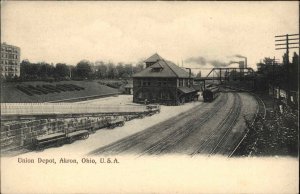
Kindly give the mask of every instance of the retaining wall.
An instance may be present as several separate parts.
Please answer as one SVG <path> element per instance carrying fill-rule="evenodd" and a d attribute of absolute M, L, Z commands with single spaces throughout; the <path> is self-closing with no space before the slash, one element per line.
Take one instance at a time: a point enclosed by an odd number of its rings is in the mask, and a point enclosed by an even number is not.
<path fill-rule="evenodd" d="M 1 136 L 0 140 L 1 148 L 1 153 L 13 149 L 22 147 L 31 146 L 32 140 L 38 136 L 43 135 L 50 134 L 58 132 L 65 132 L 66 129 L 70 132 L 80 130 L 88 130 L 92 129 L 94 130 L 102 128 L 107 126 L 107 120 L 105 117 L 101 118 L 94 118 L 82 117 L 84 118 L 68 119 L 46 119 L 27 121 L 20 121 L 1 123 Z"/>

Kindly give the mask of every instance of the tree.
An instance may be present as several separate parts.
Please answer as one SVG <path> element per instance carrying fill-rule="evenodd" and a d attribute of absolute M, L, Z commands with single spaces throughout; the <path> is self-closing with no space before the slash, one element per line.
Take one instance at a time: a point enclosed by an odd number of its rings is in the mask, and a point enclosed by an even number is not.
<path fill-rule="evenodd" d="M 124 68 L 124 72 L 123 77 L 126 78 L 131 77 L 133 73 L 133 68 L 132 64 L 125 64 Z"/>
<path fill-rule="evenodd" d="M 137 63 L 135 67 L 133 67 L 133 73 L 137 73 L 143 70 L 144 68 L 144 63 L 145 62 L 141 61 Z"/>
<path fill-rule="evenodd" d="M 30 69 L 29 71 L 31 63 L 30 62 L 28 59 L 24 59 L 26 60 L 22 60 L 22 62 L 20 64 L 20 77 L 24 78 L 28 77 L 29 73 Z"/>
<path fill-rule="evenodd" d="M 33 80 L 38 79 L 39 66 L 38 64 L 30 63 L 29 60 L 23 60 L 20 65 L 20 74 L 21 74 L 20 76 L 26 80 Z"/>
<path fill-rule="evenodd" d="M 79 62 L 76 66 L 76 73 L 78 77 L 85 78 L 89 78 L 91 76 L 92 72 L 91 63 L 87 60 L 83 60 Z"/>
<path fill-rule="evenodd" d="M 43 79 L 45 79 L 49 77 L 52 77 L 54 74 L 55 69 L 54 66 L 49 64 L 45 62 L 39 62 L 41 63 L 37 63 L 38 71 L 37 76 Z"/>
<path fill-rule="evenodd" d="M 117 69 L 116 68 L 114 64 L 110 62 L 109 64 L 108 62 L 107 69 L 107 77 L 111 79 L 113 79 L 117 77 L 118 75 Z"/>
<path fill-rule="evenodd" d="M 118 75 L 116 76 L 121 77 L 122 77 L 122 79 L 125 73 L 125 71 L 124 64 L 122 63 L 118 63 L 118 66 L 117 64 L 116 68 Z"/>
<path fill-rule="evenodd" d="M 66 64 L 62 63 L 57 63 L 55 67 L 55 77 L 58 77 L 63 78 L 67 76 L 69 76 L 70 72 L 70 70 L 68 66 Z"/>
<path fill-rule="evenodd" d="M 102 62 L 96 67 L 97 71 L 97 77 L 101 78 L 104 79 L 102 78 L 107 78 L 107 73 L 108 69 L 105 63 L 104 65 L 104 62 Z"/>

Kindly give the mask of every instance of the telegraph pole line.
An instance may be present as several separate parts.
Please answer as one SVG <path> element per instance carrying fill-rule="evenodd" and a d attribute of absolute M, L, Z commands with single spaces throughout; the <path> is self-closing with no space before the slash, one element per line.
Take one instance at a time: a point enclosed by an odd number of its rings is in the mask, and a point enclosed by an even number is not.
<path fill-rule="evenodd" d="M 275 44 L 275 50 L 280 50 L 285 49 L 286 51 L 286 55 L 284 59 L 284 64 L 286 64 L 287 72 L 287 91 L 289 94 L 290 90 L 290 72 L 289 51 L 290 49 L 294 49 L 298 48 L 299 50 L 299 34 L 287 34 L 285 35 L 279 35 L 275 36 L 275 43 L 278 42 L 279 42 L 279 44 Z M 273 88 L 275 83 L 273 81 Z M 284 38 L 284 39 L 281 38 L 285 37 Z M 282 43 L 283 42 L 285 43 Z M 282 47 L 283 46 L 285 47 Z"/>
<path fill-rule="evenodd" d="M 284 41 L 286 43 L 276 44 L 275 45 L 275 50 L 280 50 L 285 49 L 286 51 L 286 60 L 287 66 L 289 63 L 289 49 L 299 48 L 299 34 L 287 34 L 285 35 L 279 35 L 275 36 L 275 42 L 280 42 Z M 280 47 L 284 45 L 286 47 Z M 284 38 L 284 39 L 281 38 L 285 37 Z M 297 46 L 294 46 L 295 45 Z"/>

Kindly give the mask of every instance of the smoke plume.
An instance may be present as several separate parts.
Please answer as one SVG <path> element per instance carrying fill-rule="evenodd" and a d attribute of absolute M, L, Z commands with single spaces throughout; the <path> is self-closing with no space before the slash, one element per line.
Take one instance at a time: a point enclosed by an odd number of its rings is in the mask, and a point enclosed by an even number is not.
<path fill-rule="evenodd" d="M 215 67 L 225 67 L 229 65 L 229 63 L 227 63 L 217 60 L 212 60 L 208 62 Z"/>
<path fill-rule="evenodd" d="M 245 58 L 246 58 L 246 57 L 239 54 L 237 54 L 232 57 Z"/>
<path fill-rule="evenodd" d="M 224 62 L 219 60 L 213 59 L 215 60 L 206 59 L 205 57 L 201 56 L 197 57 L 191 57 L 185 60 L 186 63 L 193 63 L 203 66 L 210 64 L 215 67 L 225 67 L 231 64 L 230 62 Z"/>
<path fill-rule="evenodd" d="M 197 57 L 191 57 L 185 60 L 186 63 L 195 63 L 202 66 L 206 65 L 207 62 L 205 58 L 201 56 Z"/>

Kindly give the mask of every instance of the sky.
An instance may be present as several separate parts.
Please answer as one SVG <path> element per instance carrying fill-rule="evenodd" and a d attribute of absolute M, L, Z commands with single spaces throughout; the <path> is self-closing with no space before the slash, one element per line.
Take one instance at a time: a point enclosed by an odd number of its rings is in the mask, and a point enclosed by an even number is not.
<path fill-rule="evenodd" d="M 256 63 L 265 57 L 275 57 L 281 60 L 284 50 L 275 50 L 275 35 L 299 33 L 299 7 L 297 1 L 285 2 L 265 2 L 261 1 L 253 2 L 176 2 L 160 1 L 140 2 L 92 1 L 88 2 L 80 1 L 49 1 L 45 2 L 37 1 L 14 1 L 12 2 L 2 2 L 1 13 L 1 42 L 21 47 L 21 59 L 27 59 L 32 62 L 42 62 L 54 63 L 62 62 L 73 65 L 84 59 L 94 62 L 98 60 L 116 62 L 135 63 L 157 53 L 163 57 L 181 66 L 190 67 L 211 68 L 211 61 L 224 62 L 243 60 L 232 56 L 237 55 L 247 56 L 248 66 L 256 69 Z M 205 58 L 205 63 L 198 63 L 201 58 Z"/>

